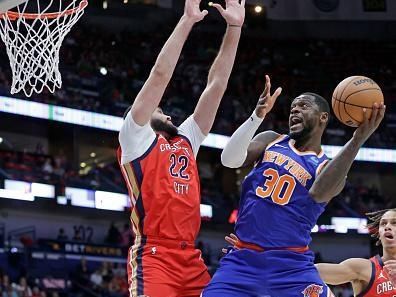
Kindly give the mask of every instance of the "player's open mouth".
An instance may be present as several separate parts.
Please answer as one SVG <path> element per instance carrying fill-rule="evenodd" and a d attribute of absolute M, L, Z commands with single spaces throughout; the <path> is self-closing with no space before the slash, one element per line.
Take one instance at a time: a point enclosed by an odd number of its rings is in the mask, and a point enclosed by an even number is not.
<path fill-rule="evenodd" d="M 390 233 L 386 233 L 385 232 L 384 237 L 390 240 L 393 240 L 394 238 L 394 236 Z"/>
<path fill-rule="evenodd" d="M 302 128 L 299 126 L 302 126 L 303 120 L 303 119 L 297 116 L 292 116 L 290 119 L 289 123 L 290 127 L 290 129 L 295 129 Z"/>

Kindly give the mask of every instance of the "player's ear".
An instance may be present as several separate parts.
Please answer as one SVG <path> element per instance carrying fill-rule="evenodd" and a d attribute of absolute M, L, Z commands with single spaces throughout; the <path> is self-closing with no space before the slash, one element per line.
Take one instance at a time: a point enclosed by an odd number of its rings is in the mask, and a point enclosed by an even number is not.
<path fill-rule="evenodd" d="M 320 118 L 320 122 L 325 125 L 327 125 L 327 124 L 329 121 L 329 113 L 327 112 L 321 112 Z"/>

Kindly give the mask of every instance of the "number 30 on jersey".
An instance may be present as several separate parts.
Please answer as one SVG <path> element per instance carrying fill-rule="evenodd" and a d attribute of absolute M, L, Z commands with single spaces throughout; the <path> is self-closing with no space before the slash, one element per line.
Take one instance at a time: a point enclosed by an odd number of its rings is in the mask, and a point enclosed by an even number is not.
<path fill-rule="evenodd" d="M 266 179 L 263 187 L 256 187 L 256 195 L 262 198 L 266 198 L 271 197 L 272 201 L 277 204 L 281 205 L 285 205 L 289 203 L 291 197 L 296 185 L 295 179 L 291 175 L 286 174 L 279 176 L 279 173 L 275 170 L 271 168 L 267 168 L 263 173 Z"/>

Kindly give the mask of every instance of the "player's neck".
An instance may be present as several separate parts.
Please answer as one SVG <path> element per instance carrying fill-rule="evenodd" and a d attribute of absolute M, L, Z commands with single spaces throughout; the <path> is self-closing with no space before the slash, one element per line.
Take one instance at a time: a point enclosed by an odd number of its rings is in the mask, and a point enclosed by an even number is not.
<path fill-rule="evenodd" d="M 295 141 L 294 145 L 297 150 L 301 152 L 308 151 L 312 151 L 318 154 L 320 153 L 322 149 L 321 146 L 321 137 L 317 137 L 307 136 L 309 137 L 299 139 Z"/>
<path fill-rule="evenodd" d="M 389 248 L 384 248 L 383 251 L 383 256 L 382 258 L 384 262 L 390 260 L 396 260 L 396 247 L 391 247 Z"/>
<path fill-rule="evenodd" d="M 171 137 L 167 132 L 163 131 L 157 131 L 155 132 L 161 135 L 166 139 L 169 140 Z"/>

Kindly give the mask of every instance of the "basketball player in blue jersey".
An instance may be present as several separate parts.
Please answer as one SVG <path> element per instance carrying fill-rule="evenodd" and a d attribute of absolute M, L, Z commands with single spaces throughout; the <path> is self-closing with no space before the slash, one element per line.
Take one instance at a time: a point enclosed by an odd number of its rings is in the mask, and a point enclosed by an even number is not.
<path fill-rule="evenodd" d="M 352 138 L 330 163 L 321 148 L 321 139 L 330 117 L 330 109 L 326 99 L 314 93 L 303 93 L 292 101 L 289 119 L 289 135 L 280 135 L 272 131 L 266 131 L 252 138 L 266 115 L 270 111 L 281 92 L 279 87 L 272 96 L 270 80 L 266 75 L 266 86 L 251 117 L 235 131 L 222 153 L 221 158 L 223 165 L 232 168 L 255 165 L 243 182 L 239 211 L 235 230 L 238 240 L 236 247 L 221 260 L 221 264 L 210 283 L 203 291 L 202 297 L 298 297 L 317 297 L 334 296 L 321 279 L 314 265 L 314 254 L 307 248 L 311 240 L 310 233 L 326 204 L 341 191 L 344 186 L 346 176 L 359 149 L 371 134 L 376 130 L 384 116 L 385 105 L 374 104 L 372 115 L 369 120 L 364 109 L 364 121 L 356 130 Z"/>

